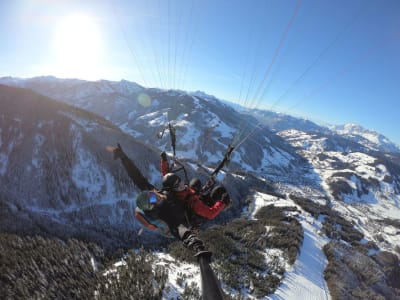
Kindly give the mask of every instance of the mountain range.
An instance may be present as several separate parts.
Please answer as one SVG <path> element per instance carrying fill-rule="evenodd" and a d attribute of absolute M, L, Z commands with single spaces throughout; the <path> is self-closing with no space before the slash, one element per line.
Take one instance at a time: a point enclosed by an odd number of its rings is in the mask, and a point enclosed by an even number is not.
<path fill-rule="evenodd" d="M 269 206 L 286 208 L 283 214 L 299 223 L 304 231 L 303 249 L 300 246 L 297 262 L 291 261 L 293 270 L 283 275 L 276 271 L 272 273 L 283 282 L 271 297 L 279 297 L 297 288 L 294 284 L 290 285 L 285 279 L 296 275 L 298 263 L 313 264 L 303 256 L 311 249 L 321 255 L 319 267 L 321 277 L 312 282 L 323 298 L 385 297 L 392 300 L 400 295 L 398 283 L 394 278 L 400 274 L 400 222 L 400 148 L 382 135 L 353 124 L 327 127 L 303 119 L 268 111 L 239 107 L 200 92 L 190 93 L 182 91 L 146 88 L 129 81 L 112 82 L 104 80 L 91 82 L 75 79 L 60 79 L 53 77 L 39 77 L 27 79 L 0 77 L 0 216 L 0 231 L 21 235 L 39 234 L 43 237 L 64 239 L 75 238 L 96 243 L 112 254 L 120 247 L 133 248 L 143 245 L 149 247 L 165 247 L 170 241 L 148 232 L 141 234 L 133 216 L 134 200 L 138 191 L 132 184 L 121 166 L 104 148 L 119 143 L 151 182 L 160 187 L 161 177 L 158 170 L 159 152 L 165 151 L 172 157 L 168 125 L 175 127 L 177 140 L 176 156 L 185 166 L 190 177 L 197 176 L 204 182 L 223 156 L 232 140 L 238 142 L 230 162 L 217 178 L 228 188 L 234 201 L 233 207 L 211 222 L 209 226 L 224 226 L 240 219 L 257 221 L 256 211 Z M 366 266 L 381 276 L 372 282 L 360 275 Z M 243 287 L 230 292 L 258 298 L 252 287 Z M 364 263 L 355 265 L 346 259 L 350 256 L 357 258 Z M 310 279 L 311 274 L 301 274 L 301 278 Z"/>

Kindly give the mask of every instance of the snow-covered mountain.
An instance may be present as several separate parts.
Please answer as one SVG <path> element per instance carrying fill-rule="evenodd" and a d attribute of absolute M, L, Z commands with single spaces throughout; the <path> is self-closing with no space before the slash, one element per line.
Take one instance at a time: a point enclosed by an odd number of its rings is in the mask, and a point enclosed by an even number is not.
<path fill-rule="evenodd" d="M 31 89 L 46 96 L 95 113 L 109 120 L 130 135 L 158 148 L 172 153 L 168 134 L 162 139 L 158 138 L 159 133 L 171 122 L 177 130 L 177 156 L 201 164 L 215 166 L 222 158 L 233 137 L 242 137 L 258 123 L 255 118 L 246 114 L 240 114 L 229 106 L 210 96 L 201 99 L 199 92 L 196 97 L 180 91 L 167 91 L 156 89 L 145 89 L 134 83 L 101 81 L 91 82 L 76 80 L 67 80 L 44 77 L 19 80 L 7 78 L 0 79 L 0 82 Z M 265 129 L 258 131 L 234 152 L 230 169 L 252 171 L 266 175 L 298 177 L 295 170 L 289 171 L 291 164 L 298 165 L 305 164 L 301 157 L 296 154 L 290 145 L 286 143 L 278 136 Z M 43 83 L 49 81 L 48 85 Z"/>
<path fill-rule="evenodd" d="M 369 232 L 370 239 L 385 248 L 389 244 L 393 244 L 388 248 L 393 250 L 400 242 L 397 231 L 393 228 L 393 233 L 382 240 L 381 235 L 386 235 L 381 230 L 381 222 L 385 219 L 398 219 L 400 215 L 400 176 L 399 154 L 390 154 L 371 152 L 362 152 L 363 148 L 344 147 L 333 141 L 331 136 L 312 134 L 297 130 L 287 130 L 279 133 L 297 149 L 309 161 L 317 175 L 317 179 L 321 181 L 321 184 L 328 193 L 332 206 L 338 210 L 350 220 L 354 221 L 362 231 Z"/>
<path fill-rule="evenodd" d="M 161 179 L 159 171 L 159 150 L 150 143 L 144 143 L 127 134 L 110 122 L 96 114 L 54 100 L 30 90 L 0 85 L 0 175 L 1 181 L 0 198 L 2 211 L 5 215 L 0 220 L 0 231 L 20 232 L 35 232 L 47 235 L 68 237 L 85 236 L 107 247 L 115 247 L 134 243 L 137 238 L 138 225 L 133 218 L 134 199 L 138 191 L 134 186 L 118 161 L 113 161 L 112 155 L 105 150 L 107 146 L 121 143 L 126 152 L 137 164 L 149 181 L 160 187 Z M 249 189 L 243 182 L 243 177 L 222 173 L 220 178 L 238 200 L 233 208 L 221 218 L 231 218 L 240 213 Z M 206 169 L 188 161 L 185 167 L 190 178 L 195 174 L 204 182 L 207 177 Z M 142 242 L 152 239 L 151 235 L 147 234 L 141 237 Z M 265 185 L 262 180 L 254 179 L 255 185 Z"/>
<path fill-rule="evenodd" d="M 286 130 L 295 129 L 311 133 L 319 133 L 335 135 L 339 135 L 343 138 L 349 140 L 349 143 L 354 142 L 364 146 L 371 151 L 375 151 L 393 153 L 400 153 L 400 147 L 381 134 L 367 129 L 355 124 L 335 125 L 326 126 L 324 125 L 319 125 L 309 120 L 301 118 L 297 118 L 289 115 L 263 110 L 253 109 L 248 112 L 253 115 L 266 124 L 270 130 L 277 132 Z"/>
<path fill-rule="evenodd" d="M 353 124 L 347 124 L 343 125 L 331 126 L 330 129 L 336 132 L 341 135 L 343 135 L 352 140 L 365 146 L 377 151 L 386 152 L 400 153 L 400 148 L 383 135 L 377 132 L 369 130 L 364 128 L 359 125 Z"/>
<path fill-rule="evenodd" d="M 161 179 L 151 176 L 158 167 L 158 151 L 131 138 L 110 122 L 94 114 L 53 100 L 28 90 L 0 85 L 0 178 L 1 182 L 0 197 L 2 215 L 0 222 L 1 231 L 21 233 L 40 233 L 46 235 L 63 237 L 90 236 L 92 240 L 105 246 L 122 245 L 135 237 L 136 224 L 132 224 L 134 198 L 137 192 L 117 162 L 112 161 L 112 155 L 105 150 L 106 145 L 115 145 L 118 140 L 122 142 L 130 156 L 135 159 L 146 175 L 158 183 Z"/>
<path fill-rule="evenodd" d="M 267 298 L 268 291 L 275 291 L 271 298 L 297 299 L 302 298 L 333 299 L 379 298 L 396 299 L 400 294 L 397 278 L 400 273 L 399 257 L 400 250 L 400 155 L 397 146 L 376 134 L 354 126 L 341 130 L 323 127 L 309 121 L 265 111 L 236 111 L 232 106 L 204 93 L 147 89 L 130 82 L 65 80 L 49 77 L 28 79 L 2 78 L 0 83 L 31 89 L 37 93 L 1 86 L 0 99 L 0 166 L 2 215 L 13 216 L 0 224 L 2 229 L 13 230 L 9 219 L 15 216 L 29 224 L 46 215 L 49 222 L 60 222 L 72 228 L 78 223 L 89 237 L 99 233 L 96 222 L 114 225 L 105 236 L 115 233 L 114 241 L 121 239 L 124 234 L 131 238 L 136 234 L 120 228 L 132 225 L 132 200 L 137 191 L 130 184 L 117 162 L 110 161 L 109 153 L 104 152 L 105 145 L 121 142 L 129 155 L 141 162 L 141 167 L 152 182 L 159 182 L 157 161 L 160 150 L 172 153 L 167 129 L 161 139 L 157 137 L 170 121 L 177 130 L 177 156 L 186 163 L 190 176 L 197 175 L 203 180 L 222 158 L 232 137 L 244 138 L 260 119 L 267 120 L 270 130 L 259 130 L 236 149 L 229 165 L 219 178 L 229 189 L 236 204 L 208 231 L 211 248 L 217 241 L 225 244 L 213 250 L 216 255 L 215 268 L 221 271 L 225 291 L 233 297 L 240 295 L 252 298 Z M 159 261 L 176 281 L 186 272 L 161 252 Z M 284 233 L 296 232 L 300 227 L 304 233 L 292 238 L 303 243 L 299 251 L 285 243 Z M 166 299 L 184 293 L 183 287 L 170 281 L 170 289 L 163 294 Z M 224 273 L 223 267 L 243 269 L 235 279 Z M 231 261 L 222 251 L 228 244 L 236 256 Z M 199 279 L 188 274 L 185 280 L 189 283 Z M 55 99 L 42 98 L 36 93 Z M 185 270 L 194 270 L 189 264 Z M 258 236 L 251 240 L 253 232 Z M 35 230 L 33 225 L 26 230 Z M 241 261 L 248 262 L 238 267 Z"/>

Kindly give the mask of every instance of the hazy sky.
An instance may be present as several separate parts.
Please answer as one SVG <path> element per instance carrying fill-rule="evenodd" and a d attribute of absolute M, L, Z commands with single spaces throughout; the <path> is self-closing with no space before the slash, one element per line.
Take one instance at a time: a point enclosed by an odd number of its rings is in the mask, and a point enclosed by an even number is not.
<path fill-rule="evenodd" d="M 232 100 L 254 107 L 262 107 L 331 124 L 356 123 L 381 133 L 400 145 L 399 115 L 400 104 L 400 0 L 176 0 L 110 0 L 106 1 L 82 0 L 0 0 L 0 76 L 31 77 L 45 75 L 52 75 L 63 78 L 100 79 L 134 81 L 148 87 L 175 88 L 192 91 L 200 90 L 223 99 Z"/>

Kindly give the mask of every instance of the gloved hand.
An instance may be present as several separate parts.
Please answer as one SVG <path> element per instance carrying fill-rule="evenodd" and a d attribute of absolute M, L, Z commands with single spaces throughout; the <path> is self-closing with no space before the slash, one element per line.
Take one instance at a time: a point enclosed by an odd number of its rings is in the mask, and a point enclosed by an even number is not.
<path fill-rule="evenodd" d="M 165 161 L 167 161 L 167 155 L 165 151 L 163 151 L 160 155 L 162 160 Z"/>
<path fill-rule="evenodd" d="M 172 238 L 173 236 L 169 229 L 168 228 L 160 227 L 158 229 L 161 234 L 169 238 Z"/>
<path fill-rule="evenodd" d="M 230 207 L 232 203 L 232 201 L 228 193 L 224 193 L 221 198 L 221 201 L 228 207 Z"/>
<path fill-rule="evenodd" d="M 117 146 L 108 146 L 107 145 L 106 150 L 113 153 L 113 159 L 115 160 L 121 158 L 125 156 L 125 154 L 122 149 L 121 145 L 118 143 L 117 142 Z"/>
<path fill-rule="evenodd" d="M 158 231 L 163 235 L 167 237 L 173 237 L 171 233 L 168 228 L 162 227 L 158 227 L 153 224 L 148 224 L 146 227 L 151 230 L 154 231 Z"/>
<path fill-rule="evenodd" d="M 198 193 L 202 192 L 201 191 L 201 187 L 202 188 L 200 179 L 196 178 L 193 178 L 189 183 L 189 187 L 196 191 Z"/>
<path fill-rule="evenodd" d="M 225 193 L 227 193 L 226 189 L 222 185 L 218 185 L 213 188 L 210 195 L 211 199 L 216 202 L 222 199 L 222 195 Z"/>

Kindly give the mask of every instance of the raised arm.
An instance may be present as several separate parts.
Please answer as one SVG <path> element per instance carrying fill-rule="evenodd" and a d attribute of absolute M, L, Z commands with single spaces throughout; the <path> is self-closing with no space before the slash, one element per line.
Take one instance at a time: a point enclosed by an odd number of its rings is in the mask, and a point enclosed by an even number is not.
<path fill-rule="evenodd" d="M 170 172 L 170 168 L 167 156 L 168 155 L 164 152 L 162 152 L 161 155 L 160 169 L 162 176 L 163 176 Z"/>
<path fill-rule="evenodd" d="M 150 183 L 148 181 L 143 175 L 138 168 L 130 158 L 125 154 L 120 145 L 121 144 L 117 144 L 117 147 L 110 147 L 112 146 L 107 147 L 107 150 L 113 153 L 114 157 L 114 159 L 120 159 L 128 175 L 132 180 L 135 185 L 141 190 L 150 190 L 154 189 L 154 186 Z"/>

